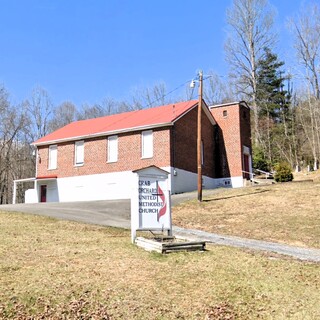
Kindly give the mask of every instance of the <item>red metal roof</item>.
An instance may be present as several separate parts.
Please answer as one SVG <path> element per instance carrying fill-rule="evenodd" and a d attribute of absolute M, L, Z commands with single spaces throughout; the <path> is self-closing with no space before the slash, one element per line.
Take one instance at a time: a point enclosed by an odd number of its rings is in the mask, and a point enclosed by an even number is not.
<path fill-rule="evenodd" d="M 114 133 L 118 132 L 133 131 L 143 128 L 154 127 L 164 125 L 169 125 L 185 113 L 197 105 L 198 101 L 196 100 L 190 100 L 192 101 L 183 102 L 147 109 L 134 111 L 97 118 L 73 122 L 37 140 L 32 144 L 37 145 L 48 144 L 63 141 L 73 140 Z"/>

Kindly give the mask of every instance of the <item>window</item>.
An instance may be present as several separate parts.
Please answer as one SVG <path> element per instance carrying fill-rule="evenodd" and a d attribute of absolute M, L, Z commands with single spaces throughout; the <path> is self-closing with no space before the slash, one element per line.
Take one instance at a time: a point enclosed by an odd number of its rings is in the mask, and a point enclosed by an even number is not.
<path fill-rule="evenodd" d="M 228 113 L 227 110 L 223 110 L 223 117 L 227 117 Z"/>
<path fill-rule="evenodd" d="M 56 169 L 57 169 L 57 145 L 53 145 L 49 146 L 49 155 L 48 168 L 49 170 Z"/>
<path fill-rule="evenodd" d="M 151 130 L 147 130 L 149 131 L 143 131 L 142 134 L 142 140 L 141 144 L 142 148 L 142 158 L 152 158 L 153 156 L 153 131 Z"/>
<path fill-rule="evenodd" d="M 78 166 L 83 165 L 84 161 L 84 141 L 78 141 L 76 142 L 75 143 L 75 165 Z"/>
<path fill-rule="evenodd" d="M 111 136 L 109 137 L 108 138 L 108 144 L 107 157 L 107 161 L 110 162 L 117 162 L 118 158 L 118 136 Z"/>

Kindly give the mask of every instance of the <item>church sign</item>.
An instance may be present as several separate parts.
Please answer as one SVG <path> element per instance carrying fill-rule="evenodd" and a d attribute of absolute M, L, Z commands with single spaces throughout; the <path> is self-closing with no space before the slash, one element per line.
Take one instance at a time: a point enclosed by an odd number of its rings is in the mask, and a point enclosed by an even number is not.
<path fill-rule="evenodd" d="M 162 169 L 152 166 L 139 170 L 133 172 L 136 173 L 131 200 L 131 229 L 132 241 L 134 242 L 137 230 L 166 231 L 170 234 L 172 229 L 171 215 L 170 192 L 168 181 L 168 173 Z"/>

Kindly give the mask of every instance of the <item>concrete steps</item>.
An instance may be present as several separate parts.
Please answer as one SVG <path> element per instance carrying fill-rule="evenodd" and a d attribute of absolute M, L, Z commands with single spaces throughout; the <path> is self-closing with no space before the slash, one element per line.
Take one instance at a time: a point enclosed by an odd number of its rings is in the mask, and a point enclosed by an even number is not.
<path fill-rule="evenodd" d="M 267 178 L 252 178 L 254 179 L 246 180 L 245 181 L 244 186 L 262 185 L 270 185 L 275 183 L 275 180 L 271 178 L 265 179 Z"/>
<path fill-rule="evenodd" d="M 275 183 L 275 180 L 270 178 L 266 179 L 267 178 L 254 178 L 250 180 L 252 186 L 253 185 L 270 185 Z"/>

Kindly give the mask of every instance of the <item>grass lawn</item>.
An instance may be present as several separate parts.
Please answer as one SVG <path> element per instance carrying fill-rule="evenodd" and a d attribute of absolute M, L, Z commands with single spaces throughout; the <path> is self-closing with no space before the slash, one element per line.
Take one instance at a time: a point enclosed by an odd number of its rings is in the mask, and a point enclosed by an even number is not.
<path fill-rule="evenodd" d="M 130 243 L 130 232 L 126 230 L 93 226 L 29 215 L 0 212 L 0 319 L 166 319 L 320 319 L 320 265 L 292 260 L 287 258 L 225 247 L 209 245 L 206 252 L 173 253 L 166 255 L 145 252 Z M 253 201 L 253 195 L 239 196 L 243 190 L 233 191 L 227 194 L 230 201 Z M 199 214 L 208 206 L 217 207 L 222 200 L 213 200 L 205 203 L 197 208 L 198 204 L 192 204 Z M 270 191 L 259 194 L 265 198 Z M 233 220 L 242 222 L 233 214 Z M 260 230 L 262 234 L 268 233 L 264 230 Z M 279 189 L 273 188 L 275 194 Z"/>
<path fill-rule="evenodd" d="M 173 224 L 179 226 L 223 234 L 233 235 L 248 238 L 271 241 L 304 247 L 320 248 L 320 181 L 316 182 L 296 182 L 234 189 L 219 189 L 204 197 L 204 202 L 193 201 L 187 202 L 173 209 Z"/>

